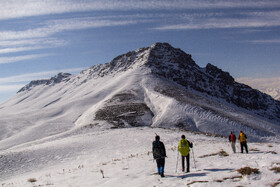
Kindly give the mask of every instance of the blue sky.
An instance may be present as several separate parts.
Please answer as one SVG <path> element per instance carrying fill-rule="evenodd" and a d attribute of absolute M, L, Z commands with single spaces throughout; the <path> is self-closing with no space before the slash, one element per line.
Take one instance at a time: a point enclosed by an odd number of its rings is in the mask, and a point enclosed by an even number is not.
<path fill-rule="evenodd" d="M 60 72 L 77 73 L 96 64 L 102 64 L 110 61 L 115 57 L 126 52 L 151 45 L 156 42 L 169 42 L 173 47 L 180 48 L 190 54 L 199 66 L 204 67 L 207 63 L 211 63 L 228 72 L 235 78 L 266 79 L 280 78 L 280 0 L 274 0 L 180 0 L 145 0 L 139 1 L 123 0 L 0 0 L 0 103 L 16 94 L 19 89 L 32 80 L 48 78 Z"/>

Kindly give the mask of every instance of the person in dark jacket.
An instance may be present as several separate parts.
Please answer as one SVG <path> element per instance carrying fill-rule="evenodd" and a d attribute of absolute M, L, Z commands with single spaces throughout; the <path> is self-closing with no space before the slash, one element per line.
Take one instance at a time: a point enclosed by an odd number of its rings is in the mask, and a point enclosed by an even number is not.
<path fill-rule="evenodd" d="M 166 152 L 165 147 L 163 143 L 163 142 L 160 141 L 160 136 L 156 135 L 155 140 L 152 144 L 153 156 L 157 163 L 158 173 L 162 177 L 164 177 L 164 170 L 165 162 Z"/>
<path fill-rule="evenodd" d="M 229 136 L 229 142 L 231 142 L 231 146 L 234 153 L 236 153 L 236 137 L 231 131 L 231 134 Z"/>

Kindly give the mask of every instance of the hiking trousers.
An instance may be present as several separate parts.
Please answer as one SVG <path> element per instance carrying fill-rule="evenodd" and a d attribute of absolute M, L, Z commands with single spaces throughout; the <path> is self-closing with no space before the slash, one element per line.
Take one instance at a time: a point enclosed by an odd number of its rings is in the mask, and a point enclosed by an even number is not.
<path fill-rule="evenodd" d="M 163 174 L 164 173 L 165 159 L 166 158 L 158 158 L 160 159 L 156 159 L 158 171 L 159 174 Z"/>
<path fill-rule="evenodd" d="M 186 160 L 186 164 L 187 172 L 189 172 L 190 164 L 190 155 L 189 154 L 186 156 L 182 156 L 182 171 L 185 171 L 185 158 Z"/>
<path fill-rule="evenodd" d="M 231 146 L 234 153 L 236 153 L 236 142 L 231 142 Z"/>
<path fill-rule="evenodd" d="M 241 148 L 241 153 L 243 153 L 243 149 L 245 148 L 247 154 L 248 152 L 248 148 L 246 140 L 245 142 L 240 142 Z"/>

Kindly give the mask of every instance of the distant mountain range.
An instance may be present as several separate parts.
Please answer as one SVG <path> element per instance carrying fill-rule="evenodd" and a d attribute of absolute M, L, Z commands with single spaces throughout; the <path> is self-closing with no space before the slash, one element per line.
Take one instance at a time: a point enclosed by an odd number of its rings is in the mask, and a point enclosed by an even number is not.
<path fill-rule="evenodd" d="M 268 88 L 266 89 L 262 89 L 260 90 L 267 94 L 271 96 L 275 99 L 280 101 L 280 89 L 274 88 Z"/>
<path fill-rule="evenodd" d="M 252 78 L 240 77 L 242 78 L 237 78 L 237 81 L 248 85 L 252 87 L 253 88 L 257 89 L 273 97 L 274 99 L 279 100 L 280 100 L 280 77 L 262 78 Z"/>
<path fill-rule="evenodd" d="M 251 140 L 260 140 L 279 139 L 280 131 L 280 102 L 275 100 L 270 96 L 241 83 L 236 82 L 230 74 L 209 63 L 205 68 L 199 67 L 194 61 L 189 54 L 166 43 L 157 43 L 149 47 L 138 49 L 116 57 L 109 63 L 96 65 L 76 75 L 61 73 L 49 79 L 32 81 L 24 87 L 12 98 L 0 105 L 0 140 L 5 141 L 5 146 L 0 146 L 0 150 L 26 142 L 42 140 L 54 136 L 64 136 L 69 132 L 79 132 L 85 130 L 97 130 L 107 128 L 119 128 L 141 126 L 172 128 L 177 128 L 206 133 L 227 135 L 233 130 L 236 134 L 242 129 Z M 35 133 L 40 129 L 40 134 Z"/>

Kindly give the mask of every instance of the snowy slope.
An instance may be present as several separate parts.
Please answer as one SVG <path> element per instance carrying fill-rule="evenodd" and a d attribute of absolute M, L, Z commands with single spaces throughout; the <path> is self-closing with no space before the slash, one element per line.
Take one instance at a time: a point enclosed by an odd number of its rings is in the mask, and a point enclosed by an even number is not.
<path fill-rule="evenodd" d="M 65 137 L 43 142 L 35 142 L 31 144 L 21 145 L 0 153 L 0 184 L 5 187 L 10 186 L 20 187 L 21 186 L 58 186 L 60 187 L 73 186 L 87 187 L 96 186 L 185 186 L 188 184 L 191 186 L 269 186 L 278 182 L 279 184 L 279 174 L 275 173 L 272 168 L 280 166 L 279 159 L 279 144 L 275 143 L 248 143 L 249 149 L 249 154 L 241 154 L 237 143 L 237 153 L 233 154 L 226 138 L 208 136 L 183 131 L 143 127 L 129 128 L 97 131 L 93 129 L 69 135 Z M 167 153 L 165 172 L 165 179 L 153 174 L 157 171 L 151 152 L 152 141 L 154 140 L 155 133 L 159 134 L 166 147 Z M 194 147 L 191 153 L 191 162 L 190 173 L 181 173 L 180 157 L 177 165 L 177 152 L 176 148 L 182 134 L 186 135 L 187 139 L 194 143 Z M 244 167 L 249 167 L 258 169 L 261 173 L 242 176 L 237 170 Z M 218 153 L 223 150 L 230 156 L 222 156 Z M 29 181 L 31 178 L 37 180 L 33 184 Z M 102 175 L 101 170 L 103 171 L 104 179 Z"/>

